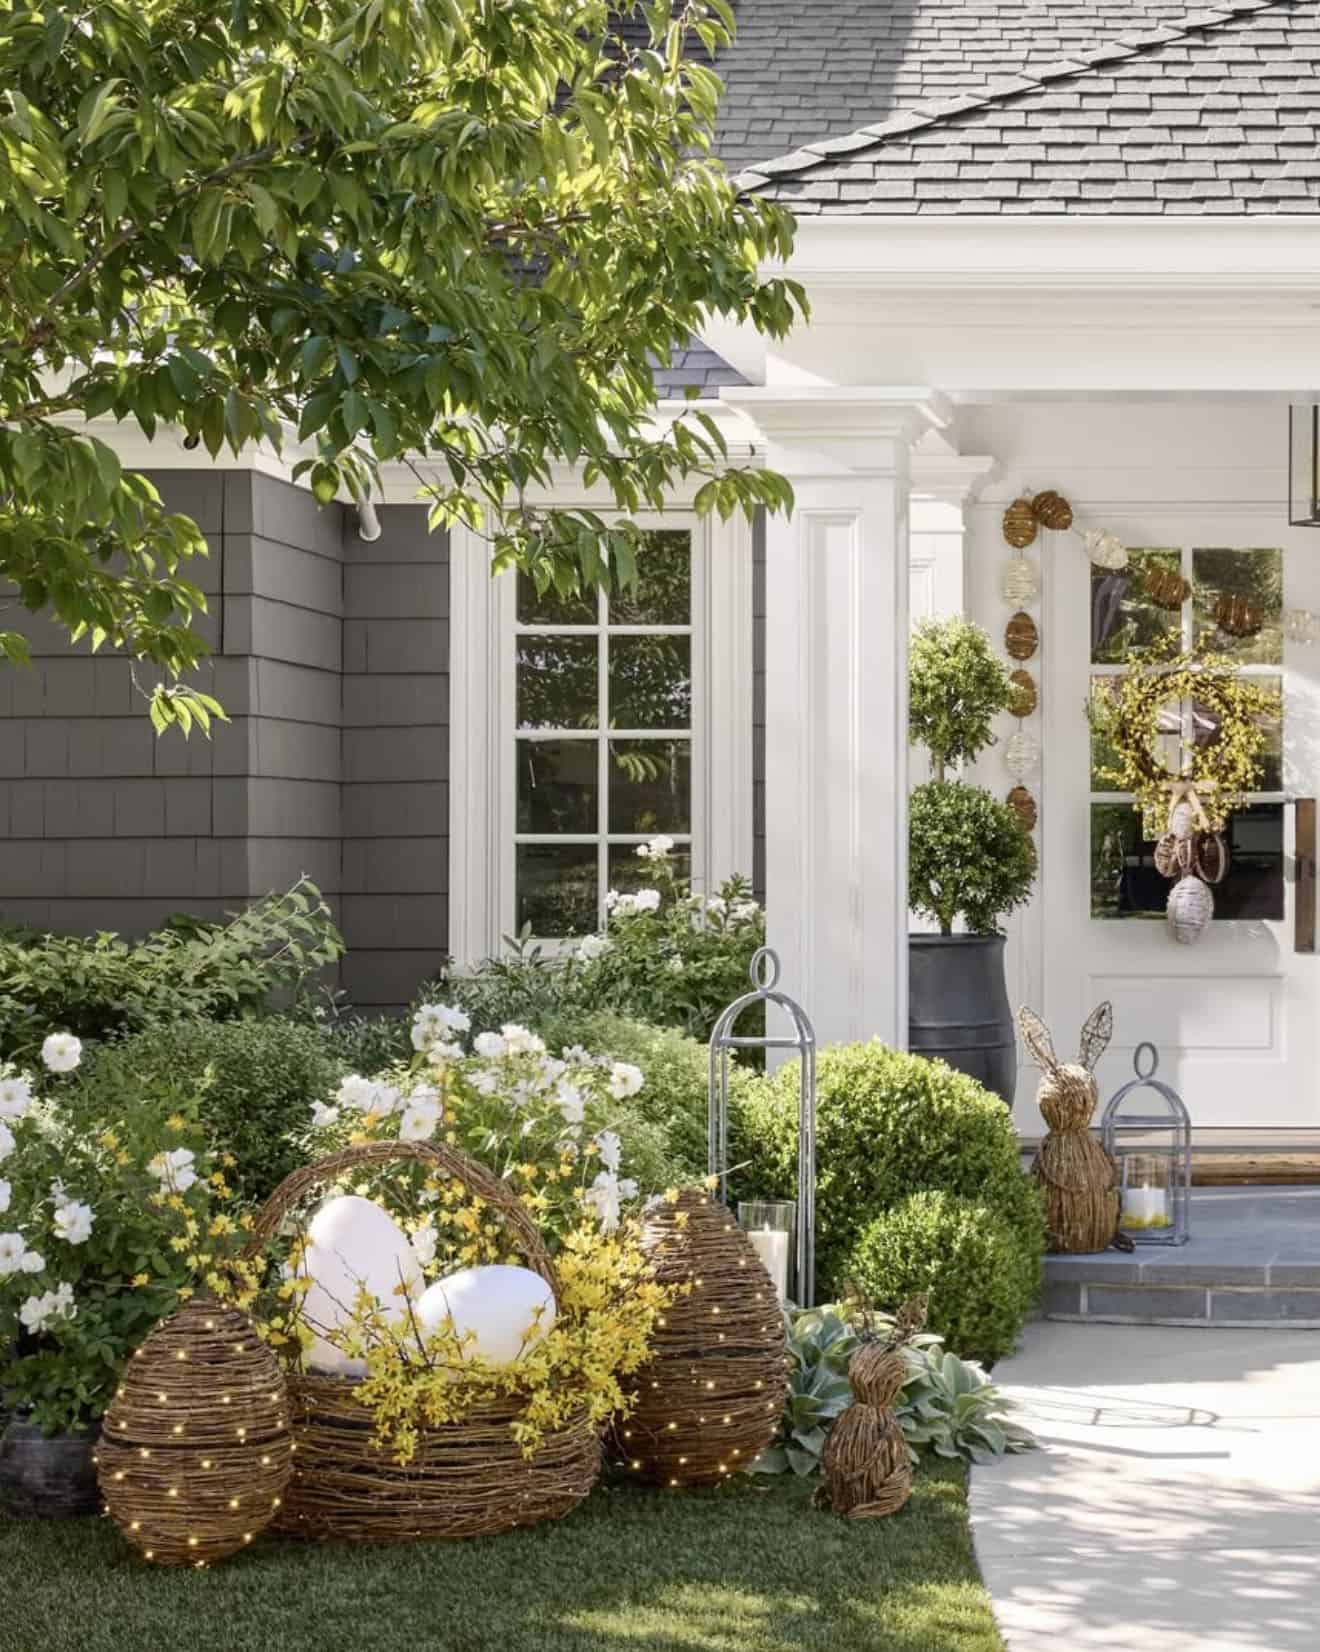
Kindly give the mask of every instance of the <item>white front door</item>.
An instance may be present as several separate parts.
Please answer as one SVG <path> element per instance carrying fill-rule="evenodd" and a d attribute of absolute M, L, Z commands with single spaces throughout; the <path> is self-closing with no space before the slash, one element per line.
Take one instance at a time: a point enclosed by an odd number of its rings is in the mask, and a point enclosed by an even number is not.
<path fill-rule="evenodd" d="M 1320 533 L 1281 526 L 1277 509 L 1216 511 L 1205 516 L 1158 508 L 1104 521 L 1134 552 L 1126 580 L 1100 578 L 1075 540 L 1050 561 L 1044 612 L 1044 780 L 1042 905 L 1044 1009 L 1060 1052 L 1073 1049 L 1084 1017 L 1098 1001 L 1113 1001 L 1115 1041 L 1102 1073 L 1103 1095 L 1129 1076 L 1132 1051 L 1147 1039 L 1160 1050 L 1160 1076 L 1182 1093 L 1196 1126 L 1244 1129 L 1320 1126 L 1320 958 L 1295 951 L 1295 798 L 1320 794 L 1320 646 L 1284 639 L 1284 608 L 1320 610 Z M 1190 947 L 1175 943 L 1159 911 L 1170 886 L 1157 872 L 1130 801 L 1101 792 L 1092 768 L 1086 705 L 1095 680 L 1116 672 L 1129 646 L 1140 646 L 1169 626 L 1190 640 L 1210 636 L 1246 670 L 1282 681 L 1283 728 L 1257 803 L 1233 823 L 1235 863 L 1217 897 L 1220 915 Z M 1215 621 L 1217 601 L 1236 592 L 1259 606 L 1260 628 L 1247 637 L 1226 637 Z M 1187 579 L 1194 591 L 1179 610 L 1163 610 L 1147 596 L 1143 571 L 1156 568 Z"/>

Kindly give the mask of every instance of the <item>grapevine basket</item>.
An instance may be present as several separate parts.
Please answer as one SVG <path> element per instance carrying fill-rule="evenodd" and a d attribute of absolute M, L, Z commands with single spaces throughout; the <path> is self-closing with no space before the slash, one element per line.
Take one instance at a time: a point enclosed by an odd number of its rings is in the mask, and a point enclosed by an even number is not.
<path fill-rule="evenodd" d="M 396 1462 L 391 1446 L 378 1438 L 373 1412 L 357 1398 L 358 1383 L 349 1376 L 290 1370 L 290 1420 L 295 1445 L 294 1472 L 276 1524 L 279 1530 L 311 1539 L 386 1543 L 486 1536 L 566 1515 L 590 1493 L 601 1468 L 600 1434 L 585 1411 L 557 1430 L 547 1431 L 529 1457 L 515 1439 L 511 1428 L 525 1406 L 517 1395 L 482 1397 L 460 1421 L 420 1426 L 415 1454 L 406 1465 Z M 459 1181 L 491 1208 L 530 1269 L 540 1275 L 558 1297 L 557 1273 L 534 1223 L 505 1184 L 464 1153 L 446 1145 L 424 1142 L 376 1142 L 344 1150 L 287 1176 L 257 1215 L 247 1257 L 255 1259 L 309 1194 L 349 1172 L 406 1162 L 421 1163 Z"/>

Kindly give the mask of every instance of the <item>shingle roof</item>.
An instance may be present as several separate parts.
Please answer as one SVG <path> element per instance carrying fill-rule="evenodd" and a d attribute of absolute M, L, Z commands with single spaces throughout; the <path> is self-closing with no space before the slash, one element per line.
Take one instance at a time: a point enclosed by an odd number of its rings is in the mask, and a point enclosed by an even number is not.
<path fill-rule="evenodd" d="M 1125 33 L 1148 34 L 1161 26 L 1182 21 L 1193 8 L 1186 0 L 836 0 L 733 0 L 738 32 L 733 47 L 719 55 L 718 70 L 726 85 L 717 122 L 716 151 L 734 171 L 824 138 L 843 135 L 926 101 L 985 92 L 994 81 L 1081 52 L 1091 52 Z"/>
<path fill-rule="evenodd" d="M 1017 78 L 946 102 L 925 102 L 844 136 L 828 137 L 742 174 L 745 187 L 789 202 L 798 214 L 1101 213 L 1185 214 L 1320 213 L 1320 0 L 1219 0 L 1217 7 L 1180 7 L 1181 18 L 1154 31 L 1121 32 L 1105 44 L 1049 64 L 1036 61 Z"/>

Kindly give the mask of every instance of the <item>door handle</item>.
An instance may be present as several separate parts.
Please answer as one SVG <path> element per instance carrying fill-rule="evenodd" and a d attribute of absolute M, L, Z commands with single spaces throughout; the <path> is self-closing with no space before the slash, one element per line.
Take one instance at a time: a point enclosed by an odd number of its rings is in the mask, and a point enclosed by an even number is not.
<path fill-rule="evenodd" d="M 1294 851 L 1296 870 L 1294 949 L 1297 953 L 1312 954 L 1316 952 L 1317 931 L 1316 916 L 1317 850 L 1317 800 L 1313 797 L 1300 797 L 1295 800 L 1295 842 Z"/>

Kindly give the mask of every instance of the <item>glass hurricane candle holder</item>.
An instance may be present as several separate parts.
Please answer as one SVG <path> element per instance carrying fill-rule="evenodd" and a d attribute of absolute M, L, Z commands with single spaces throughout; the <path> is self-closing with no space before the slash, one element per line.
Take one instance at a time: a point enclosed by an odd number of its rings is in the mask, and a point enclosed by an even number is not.
<path fill-rule="evenodd" d="M 1167 1160 L 1155 1154 L 1129 1153 L 1121 1158 L 1121 1226 L 1128 1231 L 1164 1230 L 1172 1226 L 1169 1168 Z"/>
<path fill-rule="evenodd" d="M 787 1201 L 752 1201 L 738 1203 L 737 1218 L 775 1286 L 781 1305 L 786 1305 L 792 1298 L 795 1219 L 795 1205 Z"/>

